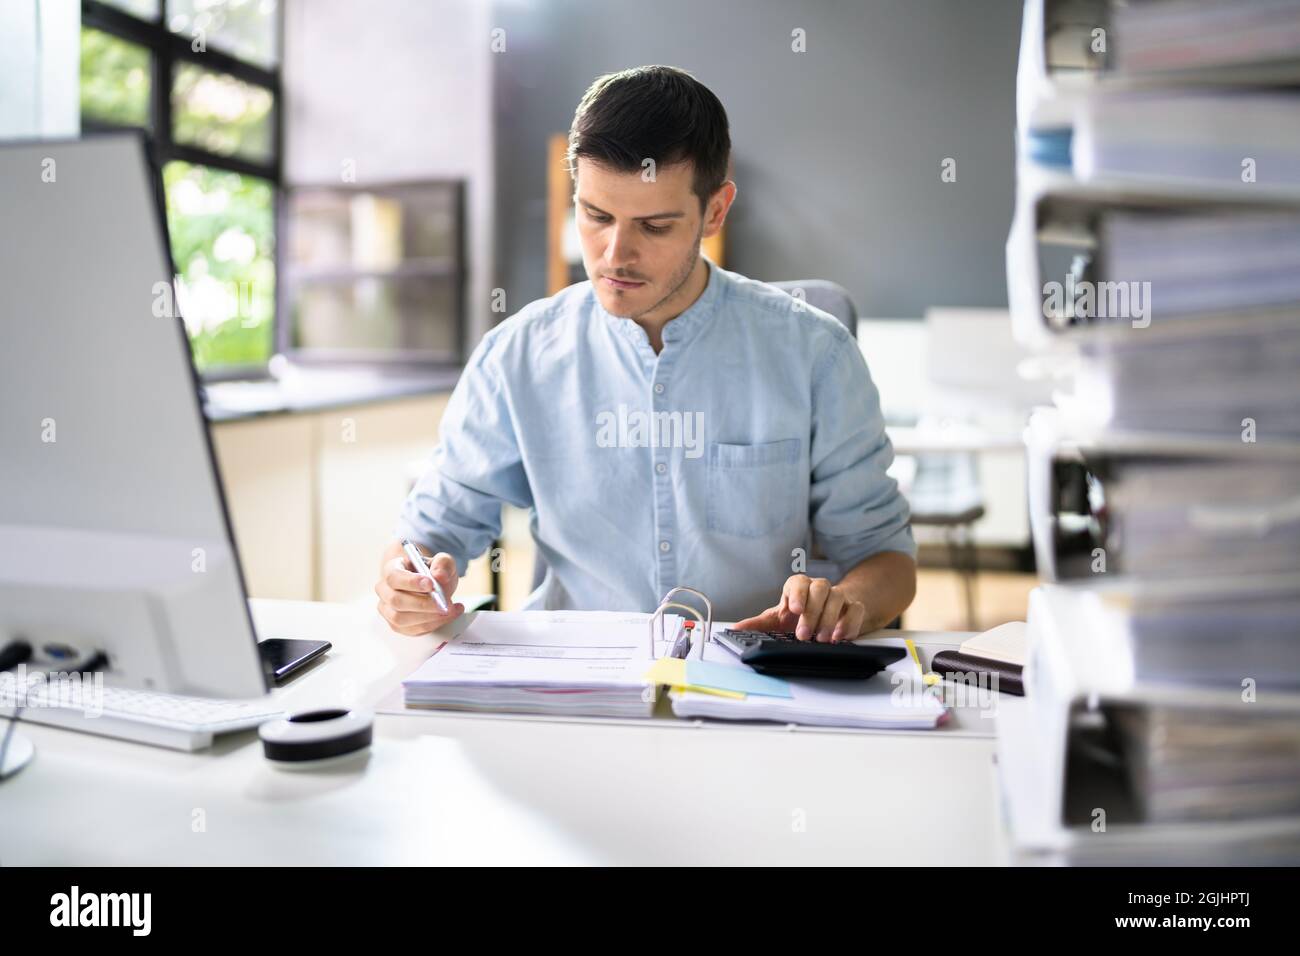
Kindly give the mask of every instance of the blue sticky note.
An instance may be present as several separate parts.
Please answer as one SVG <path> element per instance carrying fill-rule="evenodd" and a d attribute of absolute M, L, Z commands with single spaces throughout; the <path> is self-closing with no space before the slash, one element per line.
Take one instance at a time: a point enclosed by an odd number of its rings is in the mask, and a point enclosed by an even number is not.
<path fill-rule="evenodd" d="M 746 667 L 732 667 L 705 661 L 691 659 L 686 661 L 686 674 L 688 683 L 700 686 L 773 697 L 792 698 L 792 693 L 788 683 L 781 679 L 757 673 Z"/>

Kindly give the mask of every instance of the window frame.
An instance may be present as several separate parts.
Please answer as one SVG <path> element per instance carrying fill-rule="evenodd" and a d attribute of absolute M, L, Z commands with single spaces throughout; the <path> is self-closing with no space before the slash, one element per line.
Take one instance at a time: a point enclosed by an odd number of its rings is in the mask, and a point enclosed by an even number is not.
<path fill-rule="evenodd" d="M 272 262 L 277 289 L 273 298 L 270 337 L 271 356 L 275 354 L 280 338 L 281 243 L 284 199 L 282 71 L 284 26 L 284 2 L 277 4 L 275 19 L 275 67 L 269 69 L 239 58 L 210 45 L 202 53 L 192 50 L 192 38 L 170 31 L 166 25 L 170 0 L 159 0 L 159 17 L 146 20 L 97 0 L 82 0 L 81 27 L 98 30 L 148 50 L 151 63 L 148 119 L 151 126 L 144 129 L 154 163 L 160 171 L 170 161 L 184 161 L 269 181 L 273 195 L 271 213 L 273 241 Z M 173 129 L 172 90 L 177 65 L 190 64 L 266 89 L 272 97 L 270 116 L 272 156 L 267 164 L 236 156 L 223 156 L 199 147 L 175 142 Z M 220 366 L 200 372 L 204 382 L 269 377 L 265 364 Z M 141 129 L 82 116 L 81 129 L 93 132 Z"/>

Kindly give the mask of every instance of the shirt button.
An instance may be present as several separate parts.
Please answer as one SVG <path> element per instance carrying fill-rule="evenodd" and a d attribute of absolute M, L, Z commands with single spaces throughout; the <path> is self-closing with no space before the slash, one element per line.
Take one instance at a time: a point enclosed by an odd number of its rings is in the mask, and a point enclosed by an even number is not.
<path fill-rule="evenodd" d="M 658 394 L 662 394 L 665 390 L 664 384 L 660 383 L 656 383 L 654 386 L 654 391 Z"/>
<path fill-rule="evenodd" d="M 667 465 L 662 462 L 656 464 L 656 472 L 661 475 L 666 473 L 667 469 Z"/>
<path fill-rule="evenodd" d="M 665 540 L 659 543 L 659 547 L 660 551 L 666 553 L 670 551 L 671 547 L 671 543 Z"/>

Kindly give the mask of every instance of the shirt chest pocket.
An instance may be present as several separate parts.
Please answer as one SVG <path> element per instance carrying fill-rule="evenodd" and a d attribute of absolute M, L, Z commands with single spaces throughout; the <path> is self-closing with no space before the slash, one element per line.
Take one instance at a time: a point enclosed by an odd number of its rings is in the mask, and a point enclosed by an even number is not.
<path fill-rule="evenodd" d="M 742 537 L 758 537 L 773 533 L 786 524 L 806 504 L 800 491 L 801 440 L 796 438 L 765 443 L 746 445 L 711 442 L 708 447 L 707 527 L 709 531 Z"/>

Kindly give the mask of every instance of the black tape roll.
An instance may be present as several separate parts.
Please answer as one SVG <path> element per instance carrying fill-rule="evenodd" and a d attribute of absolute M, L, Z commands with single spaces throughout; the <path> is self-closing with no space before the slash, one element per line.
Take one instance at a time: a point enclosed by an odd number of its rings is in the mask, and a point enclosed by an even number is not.
<path fill-rule="evenodd" d="M 259 728 L 259 736 L 263 742 L 264 754 L 270 760 L 288 763 L 319 760 L 351 753 L 371 744 L 373 733 L 373 715 L 365 711 L 351 711 L 344 709 L 326 709 L 306 712 L 262 724 Z"/>

